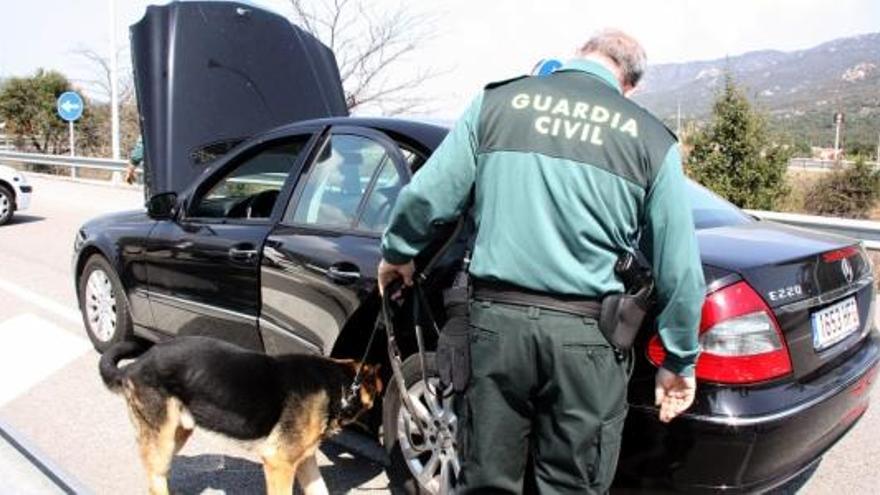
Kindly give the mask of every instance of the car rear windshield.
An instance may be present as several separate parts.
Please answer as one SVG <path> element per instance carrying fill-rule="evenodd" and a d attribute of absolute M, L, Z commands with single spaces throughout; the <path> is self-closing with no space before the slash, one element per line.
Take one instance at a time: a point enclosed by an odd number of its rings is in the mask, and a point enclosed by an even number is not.
<path fill-rule="evenodd" d="M 709 190 L 689 180 L 687 190 L 692 209 L 695 226 L 697 230 L 740 225 L 752 222 L 752 218 L 742 211 Z"/>

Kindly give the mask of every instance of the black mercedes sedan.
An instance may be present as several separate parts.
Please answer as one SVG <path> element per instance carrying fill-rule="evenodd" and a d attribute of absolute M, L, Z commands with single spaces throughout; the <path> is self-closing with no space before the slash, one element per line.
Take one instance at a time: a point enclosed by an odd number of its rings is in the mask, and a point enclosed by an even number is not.
<path fill-rule="evenodd" d="M 399 192 L 445 137 L 446 128 L 416 121 L 348 117 L 333 53 L 281 17 L 239 3 L 188 2 L 150 8 L 131 33 L 150 191 L 147 210 L 105 215 L 83 225 L 75 238 L 73 272 L 86 331 L 98 352 L 123 339 L 142 338 L 156 341 L 182 335 L 208 335 L 271 354 L 298 352 L 359 358 L 378 319 L 380 306 L 375 276 L 380 257 L 379 240 Z M 700 385 L 694 407 L 670 424 L 659 423 L 653 400 L 653 378 L 664 352 L 651 321 L 641 331 L 629 393 L 630 404 L 616 486 L 627 491 L 761 491 L 782 485 L 812 467 L 858 421 L 867 408 L 880 354 L 874 319 L 874 282 L 871 265 L 863 248 L 855 240 L 756 220 L 697 184 L 690 183 L 686 205 L 693 209 L 707 287 L 700 331 L 701 354 L 696 373 Z M 450 493 L 459 461 L 446 440 L 457 424 L 449 400 L 436 393 L 436 373 L 430 353 L 423 377 L 411 328 L 397 328 L 404 360 L 402 371 L 408 401 L 395 386 L 389 387 L 381 409 L 363 431 L 385 446 L 395 464 L 393 471 L 426 493 Z M 441 276 L 429 286 L 428 296 L 442 321 Z M 389 360 L 384 348 L 376 345 L 368 359 L 377 363 Z M 427 331 L 424 345 L 432 349 L 437 336 Z M 451 230 L 438 225 L 438 246 Z"/>

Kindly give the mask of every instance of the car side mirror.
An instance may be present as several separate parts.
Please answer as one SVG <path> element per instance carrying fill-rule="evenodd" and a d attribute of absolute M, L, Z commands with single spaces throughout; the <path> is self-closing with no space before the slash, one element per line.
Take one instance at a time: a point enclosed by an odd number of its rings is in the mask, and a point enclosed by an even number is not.
<path fill-rule="evenodd" d="M 177 212 L 177 194 L 173 192 L 166 192 L 151 197 L 147 203 L 147 212 L 149 217 L 155 220 L 164 220 L 175 219 Z"/>

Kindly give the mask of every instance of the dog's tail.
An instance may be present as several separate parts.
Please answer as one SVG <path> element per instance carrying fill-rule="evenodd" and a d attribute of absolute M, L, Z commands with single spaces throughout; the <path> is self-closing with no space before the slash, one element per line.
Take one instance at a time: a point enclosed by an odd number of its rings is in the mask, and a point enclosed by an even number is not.
<path fill-rule="evenodd" d="M 122 360 L 137 357 L 150 347 L 146 342 L 139 340 L 133 340 L 131 341 L 125 341 L 115 344 L 105 351 L 100 360 L 99 365 L 99 371 L 104 384 L 112 391 L 118 390 L 122 383 L 124 376 L 123 370 L 116 365 Z"/>

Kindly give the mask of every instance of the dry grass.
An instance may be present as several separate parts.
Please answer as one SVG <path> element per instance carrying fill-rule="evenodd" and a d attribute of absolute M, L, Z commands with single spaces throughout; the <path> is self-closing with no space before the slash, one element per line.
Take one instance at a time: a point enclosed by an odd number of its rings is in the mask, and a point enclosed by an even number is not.
<path fill-rule="evenodd" d="M 815 171 L 795 170 L 790 169 L 787 173 L 786 179 L 790 189 L 789 194 L 778 203 L 776 210 L 779 211 L 793 213 L 807 213 L 805 205 L 805 200 L 806 192 L 817 183 L 824 173 Z"/>
<path fill-rule="evenodd" d="M 806 191 L 815 185 L 825 172 L 823 171 L 812 171 L 806 170 L 790 169 L 787 173 L 787 181 L 790 188 L 790 193 L 778 203 L 776 209 L 777 211 L 794 213 L 809 213 L 806 208 L 805 203 Z M 867 220 L 880 220 L 880 204 L 877 204 L 870 213 Z"/>
<path fill-rule="evenodd" d="M 880 288 L 880 252 L 876 251 L 871 251 L 867 251 L 872 263 L 874 276 L 875 286 L 876 288 Z"/>

